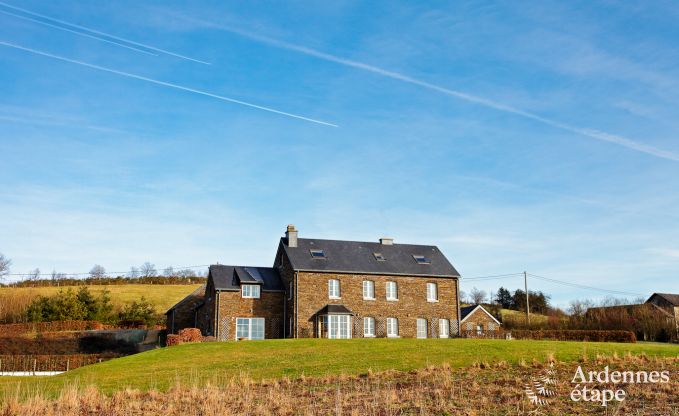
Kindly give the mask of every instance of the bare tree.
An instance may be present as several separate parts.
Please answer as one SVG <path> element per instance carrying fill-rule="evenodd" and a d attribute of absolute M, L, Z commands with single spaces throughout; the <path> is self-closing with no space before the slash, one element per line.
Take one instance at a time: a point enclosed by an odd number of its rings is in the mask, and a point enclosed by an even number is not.
<path fill-rule="evenodd" d="M 60 273 L 55 270 L 53 270 L 51 274 L 51 279 L 54 280 L 61 280 L 66 278 L 66 276 L 64 273 Z"/>
<path fill-rule="evenodd" d="M 460 302 L 464 303 L 468 303 L 468 297 L 466 292 L 461 290 L 459 294 L 460 300 Z"/>
<path fill-rule="evenodd" d="M 129 272 L 128 273 L 128 277 L 131 278 L 138 278 L 139 276 L 139 270 L 138 268 L 133 266 L 134 267 L 131 267 Z"/>
<path fill-rule="evenodd" d="M 105 269 L 102 265 L 95 264 L 92 268 L 89 273 L 91 278 L 100 278 L 105 277 L 106 273 Z"/>
<path fill-rule="evenodd" d="M 40 277 L 40 270 L 41 269 L 37 268 L 28 273 L 27 276 L 27 280 L 38 280 Z"/>
<path fill-rule="evenodd" d="M 486 299 L 487 298 L 487 294 L 484 290 L 480 290 L 475 287 L 473 287 L 473 288 L 470 292 L 470 297 L 473 304 L 479 304 L 483 303 Z"/>
<path fill-rule="evenodd" d="M 172 266 L 169 266 L 165 268 L 163 272 L 164 276 L 168 277 L 172 277 L 176 275 Z"/>
<path fill-rule="evenodd" d="M 188 277 L 192 277 L 196 276 L 196 274 L 193 270 L 189 269 L 181 269 L 176 272 L 176 275 L 179 277 L 184 277 L 184 278 Z"/>
<path fill-rule="evenodd" d="M 1 253 L 0 254 L 0 279 L 2 279 L 10 272 L 11 260 L 7 258 Z"/>
<path fill-rule="evenodd" d="M 140 268 L 140 270 L 141 276 L 146 277 L 156 276 L 157 275 L 157 271 L 154 265 L 149 262 L 145 262 Z"/>

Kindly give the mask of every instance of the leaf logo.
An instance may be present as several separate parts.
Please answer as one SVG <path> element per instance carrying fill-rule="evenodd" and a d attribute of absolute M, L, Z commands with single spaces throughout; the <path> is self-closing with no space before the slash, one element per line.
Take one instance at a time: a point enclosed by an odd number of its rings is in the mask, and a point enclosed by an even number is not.
<path fill-rule="evenodd" d="M 556 384 L 556 372 L 553 368 L 553 364 L 550 364 L 550 368 L 546 370 L 537 377 L 531 377 L 530 383 L 524 385 L 524 391 L 531 404 L 538 406 L 549 406 L 549 398 L 556 396 L 556 393 L 553 389 Z"/>

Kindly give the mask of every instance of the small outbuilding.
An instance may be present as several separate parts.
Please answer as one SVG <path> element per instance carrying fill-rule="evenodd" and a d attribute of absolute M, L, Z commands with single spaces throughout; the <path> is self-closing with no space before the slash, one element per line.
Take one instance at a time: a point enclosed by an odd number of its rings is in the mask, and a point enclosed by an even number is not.
<path fill-rule="evenodd" d="M 482 335 L 487 332 L 494 332 L 500 330 L 502 323 L 481 305 L 477 303 L 477 305 L 462 307 L 460 312 L 461 320 L 461 330 L 470 335 Z"/>

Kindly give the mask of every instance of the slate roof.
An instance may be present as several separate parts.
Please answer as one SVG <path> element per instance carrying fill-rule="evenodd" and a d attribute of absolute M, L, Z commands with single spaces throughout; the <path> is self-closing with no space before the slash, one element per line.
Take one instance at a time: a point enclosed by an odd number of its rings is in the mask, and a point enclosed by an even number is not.
<path fill-rule="evenodd" d="M 286 238 L 282 238 L 281 242 L 294 270 L 304 271 L 397 275 L 444 277 L 460 277 L 458 272 L 436 246 L 400 244 L 386 245 L 376 242 L 364 242 L 298 238 L 298 247 L 288 247 Z M 311 249 L 324 250 L 325 259 L 313 258 L 310 253 Z M 421 255 L 431 260 L 431 264 L 418 264 L 412 255 Z M 381 253 L 387 261 L 379 261 L 375 258 L 374 253 Z"/>
<path fill-rule="evenodd" d="M 462 322 L 471 314 L 478 309 L 479 309 L 499 324 L 502 325 L 502 323 L 494 316 L 489 312 L 480 304 L 476 304 L 469 306 L 460 308 L 460 322 Z"/>
<path fill-rule="evenodd" d="M 203 297 L 205 293 L 206 285 L 203 285 L 195 289 L 192 293 L 191 293 L 167 310 L 165 314 L 169 314 L 175 309 L 189 301 L 197 299 Z"/>
<path fill-rule="evenodd" d="M 339 304 L 328 304 L 316 313 L 318 314 L 316 315 L 338 314 L 354 315 L 353 312 L 343 305 Z"/>
<path fill-rule="evenodd" d="M 674 306 L 679 306 L 679 294 L 672 294 L 654 293 L 649 300 L 654 296 L 658 296 L 663 298 Z"/>
<path fill-rule="evenodd" d="M 478 306 L 479 305 L 470 305 L 472 306 L 461 307 L 460 310 L 460 318 L 463 319 L 475 310 Z"/>
<path fill-rule="evenodd" d="M 261 284 L 262 290 L 275 291 L 283 291 L 284 287 L 278 272 L 274 268 L 261 267 L 239 266 L 217 265 L 211 265 L 209 268 L 209 275 L 212 279 L 215 289 L 220 290 L 240 290 L 241 283 L 246 284 Z"/>

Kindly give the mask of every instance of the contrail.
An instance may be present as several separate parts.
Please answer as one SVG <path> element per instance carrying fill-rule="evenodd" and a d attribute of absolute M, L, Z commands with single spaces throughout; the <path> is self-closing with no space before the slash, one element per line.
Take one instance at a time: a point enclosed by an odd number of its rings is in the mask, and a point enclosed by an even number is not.
<path fill-rule="evenodd" d="M 134 74 L 76 60 L 71 59 L 45 52 L 2 41 L 0 41 L 0 44 L 5 46 L 20 50 L 70 63 L 76 64 L 90 68 L 152 83 L 159 85 L 210 97 L 221 100 L 285 116 L 327 126 L 338 127 L 337 125 L 331 123 L 310 118 L 254 104 L 196 89 L 191 88 Z"/>
<path fill-rule="evenodd" d="M 95 34 L 106 37 L 161 53 L 183 59 L 207 65 L 211 65 L 211 63 L 162 49 L 145 44 L 140 43 L 99 31 L 83 26 L 61 20 L 34 12 L 15 6 L 0 1 L 0 5 L 18 11 L 40 18 L 45 19 Z M 99 38 L 100 40 L 105 41 L 104 39 Z M 95 36 L 89 36 L 96 38 Z"/>
<path fill-rule="evenodd" d="M 493 100 L 451 89 L 379 67 L 341 57 L 313 49 L 231 27 L 187 16 L 172 13 L 172 15 L 219 30 L 226 31 L 274 47 L 293 51 L 327 61 L 377 74 L 389 78 L 414 85 L 499 111 L 523 117 L 559 129 L 597 140 L 608 142 L 657 157 L 673 161 L 679 161 L 679 155 L 672 152 L 641 143 L 625 137 L 601 131 L 574 126 L 554 120 Z"/>
<path fill-rule="evenodd" d="M 86 37 L 109 43 L 146 54 L 157 56 L 159 55 L 142 49 L 127 45 L 114 41 L 102 38 L 98 36 L 91 35 L 87 33 L 80 32 L 73 30 L 60 26 L 51 24 L 40 20 L 25 16 L 9 12 L 4 10 L 0 10 L 0 14 L 1 13 L 15 17 L 21 19 L 26 20 L 54 28 L 72 33 L 77 35 Z"/>

